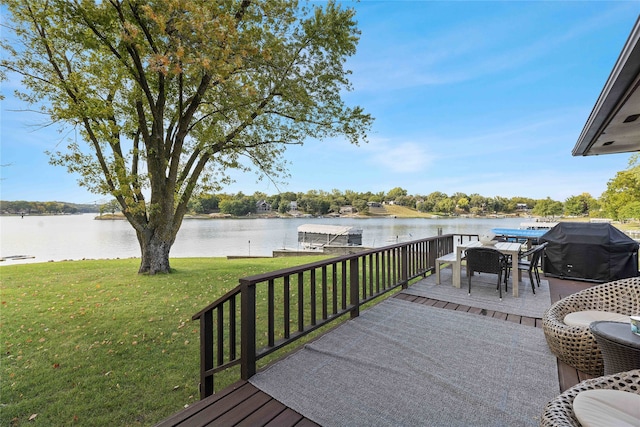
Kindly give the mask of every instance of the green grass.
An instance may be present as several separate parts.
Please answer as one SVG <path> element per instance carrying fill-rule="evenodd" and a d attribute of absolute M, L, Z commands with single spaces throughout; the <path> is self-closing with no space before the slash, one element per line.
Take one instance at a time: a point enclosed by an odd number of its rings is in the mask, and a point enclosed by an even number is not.
<path fill-rule="evenodd" d="M 432 215 L 412 209 L 404 206 L 396 205 L 385 205 L 383 208 L 385 209 L 388 215 L 392 215 L 398 218 L 431 218 Z"/>
<path fill-rule="evenodd" d="M 194 258 L 172 260 L 173 273 L 169 275 L 147 276 L 137 274 L 138 260 L 79 261 L 6 266 L 0 267 L 0 329 L 2 346 L 0 372 L 0 425 L 72 425 L 93 426 L 116 425 L 151 425 L 199 400 L 199 324 L 190 320 L 192 315 L 237 285 L 238 278 L 314 261 L 323 257 L 252 259 Z M 221 389 L 238 378 L 222 374 L 216 377 L 216 389 Z"/>

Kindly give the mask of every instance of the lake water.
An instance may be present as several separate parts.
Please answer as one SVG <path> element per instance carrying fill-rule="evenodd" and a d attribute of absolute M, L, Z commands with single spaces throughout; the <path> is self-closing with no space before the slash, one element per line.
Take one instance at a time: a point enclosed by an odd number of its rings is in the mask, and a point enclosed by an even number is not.
<path fill-rule="evenodd" d="M 171 251 L 171 257 L 222 257 L 230 255 L 239 256 L 270 256 L 275 249 L 298 249 L 297 227 L 304 224 L 325 224 L 357 227 L 363 230 L 363 245 L 367 247 L 379 247 L 399 242 L 434 236 L 440 227 L 444 233 L 479 234 L 495 227 L 517 228 L 525 219 L 476 219 L 464 218 L 442 219 L 372 218 L 280 218 L 270 219 L 185 219 Z M 23 255 L 34 256 L 29 259 L 3 261 L 0 265 L 66 260 L 140 257 L 140 252 L 135 233 L 127 221 L 119 220 L 95 220 L 95 214 L 61 216 L 0 216 L 0 257 Z"/>

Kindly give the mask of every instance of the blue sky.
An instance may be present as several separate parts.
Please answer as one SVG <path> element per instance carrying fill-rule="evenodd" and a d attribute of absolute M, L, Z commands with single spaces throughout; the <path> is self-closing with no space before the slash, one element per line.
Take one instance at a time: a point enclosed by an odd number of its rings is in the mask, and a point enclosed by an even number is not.
<path fill-rule="evenodd" d="M 357 54 L 348 61 L 354 91 L 344 94 L 349 103 L 361 105 L 376 118 L 368 143 L 356 147 L 343 140 L 308 141 L 303 147 L 289 147 L 285 158 L 291 163 L 289 184 L 276 187 L 267 181 L 256 182 L 254 174 L 237 175 L 236 182 L 223 190 L 228 193 L 261 191 L 272 195 L 279 191 L 342 190 L 385 192 L 398 186 L 417 196 L 436 191 L 510 197 L 519 196 L 560 200 L 586 192 L 598 198 L 616 173 L 628 167 L 628 153 L 594 157 L 571 157 L 571 151 L 640 11 L 640 2 L 598 1 L 490 1 L 385 1 L 363 0 L 359 3 L 342 2 L 356 8 L 361 37 Z M 45 151 L 63 148 L 68 135 L 43 125 L 43 118 L 21 111 L 27 107 L 10 96 L 16 81 L 3 82 L 2 93 L 8 96 L 1 105 L 1 154 L 1 200 L 60 201 L 89 204 L 110 199 L 84 191 L 64 168 L 49 165 Z"/>

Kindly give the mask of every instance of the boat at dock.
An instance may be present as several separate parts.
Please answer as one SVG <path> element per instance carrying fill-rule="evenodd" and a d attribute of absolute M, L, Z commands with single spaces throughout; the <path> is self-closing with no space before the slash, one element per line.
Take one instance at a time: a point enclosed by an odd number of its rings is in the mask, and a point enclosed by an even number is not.
<path fill-rule="evenodd" d="M 332 225 L 322 224 L 305 224 L 297 227 L 298 235 L 298 243 L 305 249 L 319 249 L 328 246 L 362 246 L 362 229 L 351 226 Z"/>
<path fill-rule="evenodd" d="M 529 230 L 549 230 L 554 227 L 559 223 L 557 222 L 535 221 L 531 222 L 524 222 L 520 223 L 520 229 Z"/>

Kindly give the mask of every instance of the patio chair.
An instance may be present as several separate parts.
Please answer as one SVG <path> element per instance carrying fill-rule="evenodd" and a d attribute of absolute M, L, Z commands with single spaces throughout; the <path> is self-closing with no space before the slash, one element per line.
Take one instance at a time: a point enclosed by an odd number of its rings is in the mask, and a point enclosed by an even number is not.
<path fill-rule="evenodd" d="M 493 248 L 477 247 L 466 249 L 466 257 L 467 263 L 466 267 L 468 277 L 469 295 L 471 295 L 471 277 L 474 272 L 492 273 L 498 275 L 497 288 L 499 291 L 500 300 L 502 300 L 502 292 L 501 288 L 502 274 L 507 274 L 507 257 L 497 250 Z M 505 281 L 505 292 L 507 285 Z"/>
<path fill-rule="evenodd" d="M 540 427 L 580 427 L 581 425 L 576 416 L 574 409 L 574 400 L 579 393 L 590 390 L 618 390 L 636 394 L 640 394 L 640 370 L 634 370 L 596 378 L 585 380 L 574 386 L 568 389 L 547 404 L 541 417 L 540 423 Z"/>
<path fill-rule="evenodd" d="M 565 316 L 572 313 L 596 315 L 617 315 L 630 316 L 640 314 L 640 277 L 632 277 L 602 284 L 591 287 L 563 298 L 550 306 L 545 312 L 542 319 L 544 333 L 548 346 L 558 359 L 579 370 L 590 375 L 604 375 L 604 363 L 600 349 L 594 337 L 589 328 L 589 324 L 565 324 Z M 591 320 L 613 320 L 594 318 Z"/>
<path fill-rule="evenodd" d="M 519 271 L 527 271 L 530 279 L 532 291 L 535 295 L 535 289 L 534 282 L 540 288 L 540 279 L 539 266 L 544 250 L 548 243 L 546 242 L 519 254 L 518 266 Z M 507 266 L 507 276 L 505 277 L 505 281 L 507 280 L 511 265 L 508 259 Z"/>

